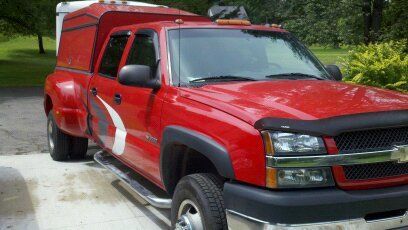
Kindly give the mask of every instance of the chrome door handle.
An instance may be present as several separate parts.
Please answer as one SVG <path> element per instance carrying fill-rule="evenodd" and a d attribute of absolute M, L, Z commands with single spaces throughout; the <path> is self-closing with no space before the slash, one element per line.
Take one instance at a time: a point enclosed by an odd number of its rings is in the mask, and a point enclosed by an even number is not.
<path fill-rule="evenodd" d="M 97 94 L 97 89 L 95 87 L 90 90 L 90 91 L 93 96 L 96 96 Z"/>
<path fill-rule="evenodd" d="M 122 100 L 122 98 L 120 94 L 116 93 L 114 96 L 114 102 L 118 105 L 120 105 Z"/>

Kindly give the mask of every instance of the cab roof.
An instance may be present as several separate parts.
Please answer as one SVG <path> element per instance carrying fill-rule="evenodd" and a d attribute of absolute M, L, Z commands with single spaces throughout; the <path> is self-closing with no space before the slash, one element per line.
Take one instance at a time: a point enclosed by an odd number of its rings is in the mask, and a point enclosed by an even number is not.
<path fill-rule="evenodd" d="M 228 29 L 238 29 L 259 30 L 279 32 L 289 32 L 284 29 L 277 27 L 268 26 L 264 25 L 258 25 L 254 24 L 246 26 L 244 25 L 220 25 L 217 23 L 209 20 L 207 21 L 186 21 L 180 24 L 173 21 L 162 21 L 146 23 L 143 24 L 144 27 L 148 27 L 156 29 L 160 29 L 162 28 L 166 29 L 191 28 L 195 28 Z M 141 26 L 139 25 L 129 25 L 131 26 L 119 27 L 115 30 L 121 30 L 126 29 L 135 30 Z"/>

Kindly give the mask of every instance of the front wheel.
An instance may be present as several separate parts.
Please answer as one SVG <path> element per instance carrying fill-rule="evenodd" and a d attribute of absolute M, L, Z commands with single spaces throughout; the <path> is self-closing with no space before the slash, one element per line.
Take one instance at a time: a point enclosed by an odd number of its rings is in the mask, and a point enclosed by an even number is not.
<path fill-rule="evenodd" d="M 173 197 L 171 213 L 172 228 L 179 230 L 217 230 L 228 229 L 226 219 L 224 203 L 222 193 L 222 182 L 218 177 L 212 174 L 192 174 L 194 175 L 189 175 L 181 179 L 176 188 Z"/>

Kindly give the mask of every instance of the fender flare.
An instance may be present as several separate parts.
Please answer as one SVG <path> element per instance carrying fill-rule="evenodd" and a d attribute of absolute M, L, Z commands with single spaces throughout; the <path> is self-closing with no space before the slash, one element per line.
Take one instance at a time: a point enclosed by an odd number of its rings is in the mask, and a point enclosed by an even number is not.
<path fill-rule="evenodd" d="M 226 149 L 215 141 L 210 138 L 209 137 L 195 131 L 187 129 L 183 127 L 179 126 L 170 126 L 165 128 L 163 134 L 161 143 L 160 154 L 160 170 L 162 178 L 163 183 L 167 190 L 172 186 L 169 182 L 172 178 L 167 178 L 171 173 L 166 161 L 168 159 L 170 159 L 171 151 L 169 151 L 169 147 L 173 146 L 175 144 L 179 144 L 187 146 L 199 152 L 209 159 L 213 164 L 217 170 L 220 175 L 226 178 L 230 179 L 234 179 L 235 175 L 230 157 Z"/>

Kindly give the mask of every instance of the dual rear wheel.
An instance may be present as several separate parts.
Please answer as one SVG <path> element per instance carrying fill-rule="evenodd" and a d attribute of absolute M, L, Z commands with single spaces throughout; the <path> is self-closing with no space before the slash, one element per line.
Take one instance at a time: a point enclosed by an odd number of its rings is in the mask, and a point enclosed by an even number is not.
<path fill-rule="evenodd" d="M 65 133 L 60 130 L 56 124 L 54 116 L 52 110 L 48 114 L 47 131 L 48 146 L 49 148 L 50 154 L 53 160 L 58 161 L 64 161 L 70 159 L 81 159 L 85 158 L 88 148 L 88 139 L 86 138 L 75 137 Z"/>

